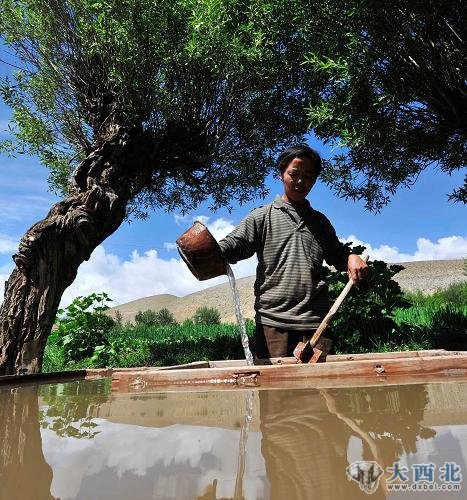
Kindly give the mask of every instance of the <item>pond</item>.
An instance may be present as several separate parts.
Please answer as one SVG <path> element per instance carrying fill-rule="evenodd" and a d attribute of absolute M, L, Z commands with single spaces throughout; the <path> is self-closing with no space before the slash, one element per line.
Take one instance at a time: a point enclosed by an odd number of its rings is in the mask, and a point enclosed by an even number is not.
<path fill-rule="evenodd" d="M 175 499 L 275 499 L 279 500 L 361 498 L 465 498 L 462 479 L 465 474 L 467 458 L 467 381 L 321 389 L 245 389 L 192 392 L 119 393 L 112 391 L 109 378 L 58 383 L 0 387 L 0 499 Z"/>

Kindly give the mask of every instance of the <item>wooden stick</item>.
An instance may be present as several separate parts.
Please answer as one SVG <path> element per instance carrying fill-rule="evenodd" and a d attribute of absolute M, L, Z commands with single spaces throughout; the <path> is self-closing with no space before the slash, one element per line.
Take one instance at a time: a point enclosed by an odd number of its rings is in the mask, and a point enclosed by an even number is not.
<path fill-rule="evenodd" d="M 324 318 L 317 329 L 315 333 L 310 340 L 310 344 L 314 347 L 318 341 L 324 331 L 326 330 L 330 323 L 332 318 L 339 308 L 353 286 L 355 281 L 349 276 L 349 280 L 344 288 L 339 295 L 329 311 Z M 367 263 L 368 257 L 367 255 L 362 258 Z"/>
<path fill-rule="evenodd" d="M 296 349 L 300 352 L 296 357 L 303 362 L 316 362 L 321 353 L 317 351 L 315 356 L 313 356 L 313 350 L 323 333 L 328 327 L 334 314 L 335 314 L 346 297 L 354 284 L 354 281 L 350 276 L 348 281 L 344 288 L 339 295 L 329 311 L 320 324 L 311 339 L 303 345 L 303 343 L 299 343 Z M 367 255 L 362 258 L 367 263 L 368 257 Z"/>

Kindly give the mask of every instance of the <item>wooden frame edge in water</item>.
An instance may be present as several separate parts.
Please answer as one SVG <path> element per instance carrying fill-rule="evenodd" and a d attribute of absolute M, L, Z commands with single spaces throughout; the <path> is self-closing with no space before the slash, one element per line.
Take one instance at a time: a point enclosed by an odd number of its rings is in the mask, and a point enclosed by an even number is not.
<path fill-rule="evenodd" d="M 467 351 L 455 351 L 433 350 L 377 354 L 377 353 L 347 355 L 328 357 L 329 362 L 314 364 L 298 364 L 294 358 L 287 358 L 267 360 L 257 360 L 254 366 L 248 366 L 242 361 L 210 362 L 208 368 L 204 362 L 190 368 L 180 366 L 170 370 L 145 367 L 141 369 L 112 369 L 112 392 L 147 392 L 173 390 L 202 390 L 248 388 L 269 388 L 344 387 L 391 384 L 424 383 L 428 381 L 442 381 L 467 379 Z"/>

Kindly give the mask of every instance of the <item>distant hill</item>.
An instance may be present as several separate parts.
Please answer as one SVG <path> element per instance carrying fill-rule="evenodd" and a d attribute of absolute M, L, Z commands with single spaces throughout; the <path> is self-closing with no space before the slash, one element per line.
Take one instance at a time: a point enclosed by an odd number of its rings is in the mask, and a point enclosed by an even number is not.
<path fill-rule="evenodd" d="M 152 296 L 139 299 L 112 308 L 108 311 L 113 317 L 118 310 L 122 315 L 123 321 L 133 321 L 136 313 L 148 309 L 157 310 L 168 308 L 179 322 L 191 317 L 200 306 L 215 307 L 220 313 L 221 321 L 225 323 L 236 323 L 232 296 L 229 284 L 225 283 L 182 297 L 166 294 Z M 467 280 L 464 267 L 464 259 L 448 260 L 426 261 L 400 263 L 406 268 L 393 278 L 399 283 L 402 289 L 411 291 L 420 290 L 426 293 L 431 293 L 439 289 L 445 288 L 453 283 Z M 242 312 L 246 318 L 254 318 L 254 298 L 253 287 L 255 276 L 237 279 L 237 286 L 239 293 Z"/>

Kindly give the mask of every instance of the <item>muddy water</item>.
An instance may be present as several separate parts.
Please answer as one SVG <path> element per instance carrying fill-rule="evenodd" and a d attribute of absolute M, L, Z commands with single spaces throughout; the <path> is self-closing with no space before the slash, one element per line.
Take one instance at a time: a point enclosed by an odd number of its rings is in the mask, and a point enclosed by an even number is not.
<path fill-rule="evenodd" d="M 178 393 L 111 394 L 109 381 L 101 380 L 12 388 L 0 386 L 0 499 L 9 499 L 203 499 L 235 498 L 293 500 L 298 499 L 467 498 L 467 381 L 415 385 L 316 390 L 249 390 Z M 426 484 L 442 486 L 440 469 L 449 463 L 452 483 L 463 473 L 465 480 L 455 483 L 464 488 L 459 492 L 436 493 L 414 492 L 393 493 L 388 490 L 393 483 L 412 485 L 425 473 Z M 395 468 L 408 479 L 392 481 L 388 467 Z M 346 474 L 350 465 L 352 475 L 361 479 L 361 484 Z M 372 469 L 356 462 L 373 463 Z"/>

